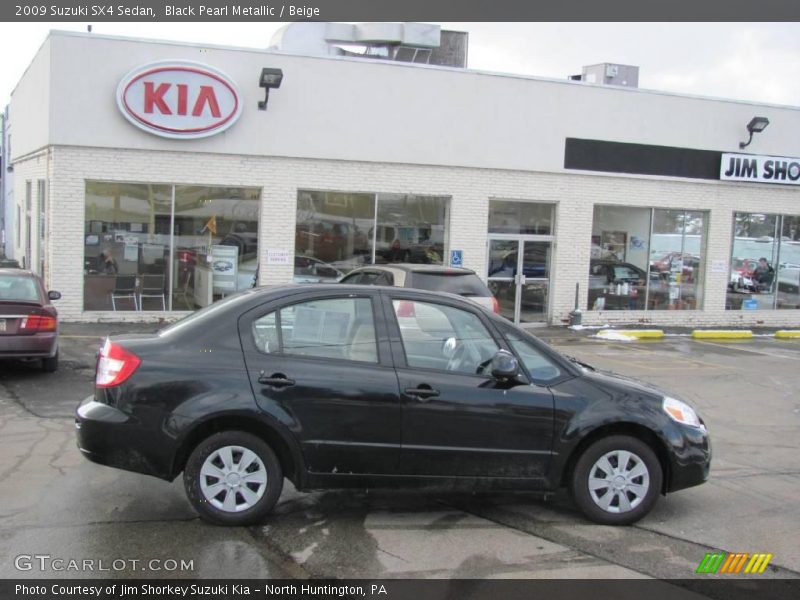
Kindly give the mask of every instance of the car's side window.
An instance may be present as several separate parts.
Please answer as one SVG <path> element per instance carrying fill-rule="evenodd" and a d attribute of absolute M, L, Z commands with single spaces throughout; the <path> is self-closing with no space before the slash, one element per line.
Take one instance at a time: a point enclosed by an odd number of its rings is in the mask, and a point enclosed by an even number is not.
<path fill-rule="evenodd" d="M 472 312 L 445 305 L 416 301 L 394 299 L 393 305 L 400 331 L 407 364 L 411 367 L 436 369 L 473 374 L 482 374 L 499 347 L 478 316 Z"/>
<path fill-rule="evenodd" d="M 509 329 L 504 329 L 504 333 L 509 343 L 517 353 L 528 371 L 532 379 L 537 382 L 546 383 L 556 380 L 561 376 L 562 372 L 560 368 L 544 355 L 530 342 L 524 339 L 514 331 Z"/>
<path fill-rule="evenodd" d="M 394 286 L 394 278 L 392 274 L 387 272 L 383 272 L 377 277 L 375 281 L 375 285 L 390 286 Z"/>
<path fill-rule="evenodd" d="M 358 284 L 362 277 L 362 273 L 359 272 L 345 277 L 341 281 L 341 283 L 352 284 Z"/>
<path fill-rule="evenodd" d="M 366 298 L 340 298 L 315 300 L 292 305 L 257 319 L 253 325 L 254 342 L 259 351 L 267 353 L 283 352 L 284 354 L 377 363 L 378 359 L 377 344 L 371 299 Z"/>
<path fill-rule="evenodd" d="M 640 277 L 639 273 L 630 268 L 625 266 L 615 265 L 613 268 L 613 272 L 615 280 L 620 279 L 639 279 Z"/>

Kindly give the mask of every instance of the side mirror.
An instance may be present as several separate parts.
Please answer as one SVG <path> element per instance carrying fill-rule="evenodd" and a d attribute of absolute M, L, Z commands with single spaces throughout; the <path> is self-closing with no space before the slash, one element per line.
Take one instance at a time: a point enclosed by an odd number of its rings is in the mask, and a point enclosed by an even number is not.
<path fill-rule="evenodd" d="M 491 358 L 491 373 L 493 378 L 501 381 L 505 381 L 513 379 L 519 374 L 520 370 L 518 362 L 515 356 L 506 350 L 500 350 Z"/>
<path fill-rule="evenodd" d="M 48 291 L 48 299 L 51 300 L 59 300 L 61 297 L 61 293 L 57 291 Z"/>

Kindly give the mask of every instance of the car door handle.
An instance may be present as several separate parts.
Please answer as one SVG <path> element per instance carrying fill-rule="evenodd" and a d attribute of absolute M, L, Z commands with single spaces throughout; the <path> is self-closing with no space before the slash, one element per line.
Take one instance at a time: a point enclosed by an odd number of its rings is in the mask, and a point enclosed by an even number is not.
<path fill-rule="evenodd" d="M 420 401 L 426 401 L 432 397 L 436 397 L 440 395 L 440 391 L 427 387 L 420 387 L 416 388 L 406 388 L 404 391 L 406 395 L 416 397 Z"/>
<path fill-rule="evenodd" d="M 295 381 L 284 376 L 279 374 L 275 374 L 268 377 L 261 375 L 258 379 L 258 383 L 279 388 L 283 387 L 287 387 L 295 385 Z"/>

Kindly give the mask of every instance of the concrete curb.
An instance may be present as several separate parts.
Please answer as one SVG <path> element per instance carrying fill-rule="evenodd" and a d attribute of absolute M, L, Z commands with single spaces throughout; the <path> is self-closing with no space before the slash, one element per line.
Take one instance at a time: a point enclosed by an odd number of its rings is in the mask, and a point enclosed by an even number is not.
<path fill-rule="evenodd" d="M 751 339 L 753 336 L 753 332 L 749 330 L 692 330 L 691 337 L 695 339 Z"/>

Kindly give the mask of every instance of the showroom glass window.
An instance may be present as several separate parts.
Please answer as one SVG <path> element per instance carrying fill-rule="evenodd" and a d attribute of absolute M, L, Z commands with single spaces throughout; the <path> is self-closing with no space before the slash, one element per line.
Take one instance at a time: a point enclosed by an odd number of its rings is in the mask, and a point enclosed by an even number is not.
<path fill-rule="evenodd" d="M 701 308 L 703 299 L 705 263 L 705 243 L 708 220 L 707 213 L 698 211 L 610 206 L 596 206 L 594 211 L 588 289 L 588 310 L 689 310 Z"/>
<path fill-rule="evenodd" d="M 552 235 L 554 215 L 554 205 L 528 202 L 500 200 L 492 199 L 489 204 L 489 222 L 488 229 L 490 233 L 498 234 L 533 235 Z"/>
<path fill-rule="evenodd" d="M 297 203 L 294 280 L 298 282 L 334 281 L 353 269 L 367 264 L 406 262 L 426 264 L 443 264 L 446 249 L 449 217 L 449 197 L 380 193 L 376 194 L 336 192 L 299 191 Z"/>
<path fill-rule="evenodd" d="M 261 191 L 253 188 L 190 186 L 89 181 L 86 185 L 84 246 L 84 309 L 126 311 L 149 310 L 194 310 L 228 294 L 254 285 L 257 268 L 258 219 Z"/>
<path fill-rule="evenodd" d="M 726 308 L 733 310 L 785 309 L 800 309 L 800 215 L 787 215 L 756 213 L 735 213 L 733 225 L 733 239 L 728 287 L 726 298 Z"/>

